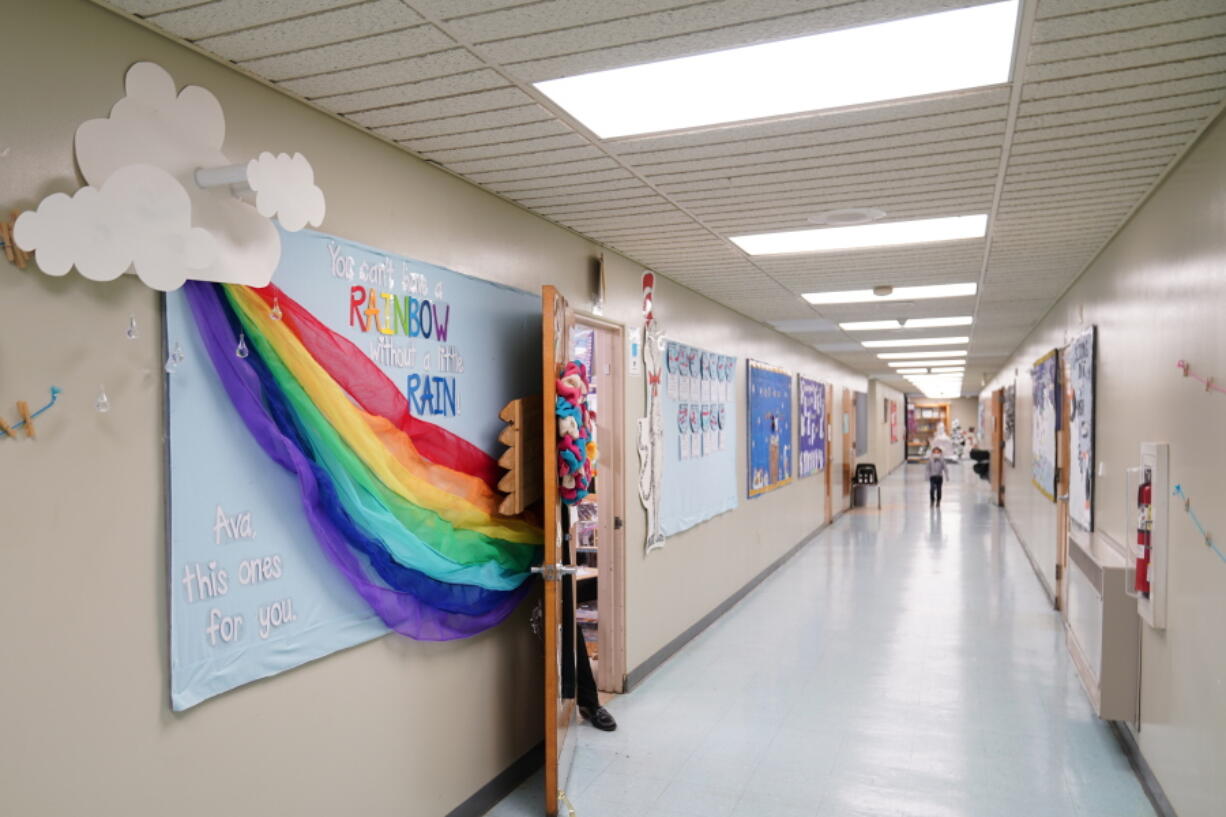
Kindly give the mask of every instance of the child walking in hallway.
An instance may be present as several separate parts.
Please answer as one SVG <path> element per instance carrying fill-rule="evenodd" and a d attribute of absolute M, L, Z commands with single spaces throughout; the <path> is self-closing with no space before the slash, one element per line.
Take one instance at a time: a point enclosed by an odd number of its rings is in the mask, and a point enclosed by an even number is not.
<path fill-rule="evenodd" d="M 944 477 L 946 473 L 946 463 L 943 457 L 943 453 L 941 447 L 934 447 L 926 466 L 926 472 L 929 479 L 930 487 L 929 493 L 930 499 L 930 506 L 940 507 Z"/>

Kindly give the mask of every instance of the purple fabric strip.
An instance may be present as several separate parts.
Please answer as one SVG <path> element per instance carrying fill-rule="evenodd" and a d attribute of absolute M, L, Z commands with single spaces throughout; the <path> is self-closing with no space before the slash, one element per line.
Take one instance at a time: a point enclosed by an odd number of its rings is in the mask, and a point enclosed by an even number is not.
<path fill-rule="evenodd" d="M 498 624 L 512 612 L 530 587 L 529 583 L 508 595 L 507 599 L 484 615 L 467 615 L 439 610 L 424 603 L 410 594 L 396 591 L 372 581 L 365 572 L 360 561 L 327 515 L 310 459 L 278 429 L 262 402 L 259 378 L 249 364 L 234 354 L 235 339 L 215 284 L 188 281 L 184 289 L 200 334 L 213 365 L 233 405 L 251 434 L 266 454 L 297 477 L 307 519 L 324 554 L 391 629 L 414 639 L 440 641 L 472 636 Z"/>

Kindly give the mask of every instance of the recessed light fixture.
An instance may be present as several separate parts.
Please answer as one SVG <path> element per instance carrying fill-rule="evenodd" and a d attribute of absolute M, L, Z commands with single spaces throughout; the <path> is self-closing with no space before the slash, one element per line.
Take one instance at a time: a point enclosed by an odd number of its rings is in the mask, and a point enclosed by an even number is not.
<path fill-rule="evenodd" d="M 935 351 L 899 352 L 892 352 L 880 353 L 876 356 L 880 359 L 909 359 L 932 358 L 945 358 L 964 357 L 968 354 L 966 350 L 939 350 Z"/>
<path fill-rule="evenodd" d="M 867 348 L 913 347 L 926 346 L 956 345 L 969 343 L 969 336 L 952 336 L 950 337 L 921 338 L 886 340 L 870 340 L 862 341 L 862 345 Z"/>
<path fill-rule="evenodd" d="M 878 320 L 876 321 L 846 322 L 838 324 L 841 328 L 846 331 L 896 330 L 902 328 L 902 324 L 897 320 Z"/>
<path fill-rule="evenodd" d="M 904 328 L 910 329 L 927 328 L 939 328 L 956 326 L 971 325 L 973 322 L 973 316 L 966 316 L 941 317 L 937 318 L 921 318 L 907 319 L 904 324 Z"/>
<path fill-rule="evenodd" d="M 880 320 L 839 323 L 839 327 L 845 331 L 899 330 L 904 329 L 937 328 L 968 325 L 973 323 L 973 316 L 956 316 L 941 318 L 921 318 L 897 320 Z"/>
<path fill-rule="evenodd" d="M 1008 81 L 1017 15 L 1017 0 L 1010 0 L 795 38 L 534 83 L 535 87 L 601 138 L 609 138 L 741 121 L 925 95 L 1002 83 Z"/>
<path fill-rule="evenodd" d="M 824 228 L 734 236 L 729 239 L 750 255 L 768 255 L 825 252 L 920 244 L 957 240 L 982 238 L 986 235 L 987 214 L 969 215 Z"/>
<path fill-rule="evenodd" d="M 956 363 L 961 363 L 961 361 L 955 360 L 939 360 L 927 359 L 923 360 L 906 359 L 890 361 L 888 365 L 892 368 L 926 366 L 945 366 Z"/>
<path fill-rule="evenodd" d="M 933 374 L 956 373 L 965 373 L 965 366 L 954 366 L 952 367 L 940 367 L 932 368 L 931 371 Z"/>
<path fill-rule="evenodd" d="M 801 296 L 811 304 L 841 304 L 886 301 L 913 300 L 970 296 L 977 292 L 977 284 L 973 282 L 967 283 L 894 287 L 889 295 L 875 295 L 873 289 L 848 290 L 824 292 L 805 293 Z"/>
<path fill-rule="evenodd" d="M 894 373 L 903 375 L 916 374 L 926 374 L 929 370 L 925 368 L 898 368 Z"/>

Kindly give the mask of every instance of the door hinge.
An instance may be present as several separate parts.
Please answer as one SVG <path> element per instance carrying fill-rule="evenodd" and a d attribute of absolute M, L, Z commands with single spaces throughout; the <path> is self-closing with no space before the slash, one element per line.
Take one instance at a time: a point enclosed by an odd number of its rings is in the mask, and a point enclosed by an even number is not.
<path fill-rule="evenodd" d="M 614 516 L 614 530 L 620 530 L 624 527 L 624 523 L 623 519 L 619 516 Z"/>
<path fill-rule="evenodd" d="M 1061 580 L 1063 576 L 1063 566 L 1060 564 L 1056 564 L 1055 569 L 1055 577 L 1057 581 Z"/>

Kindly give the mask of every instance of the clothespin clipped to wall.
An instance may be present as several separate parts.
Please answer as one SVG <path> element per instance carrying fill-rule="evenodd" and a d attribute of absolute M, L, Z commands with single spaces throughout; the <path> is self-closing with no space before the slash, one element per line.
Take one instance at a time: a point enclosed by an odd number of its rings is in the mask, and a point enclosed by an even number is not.
<path fill-rule="evenodd" d="M 13 239 L 13 226 L 21 211 L 13 210 L 8 221 L 0 222 L 0 242 L 3 246 L 5 256 L 9 262 L 24 270 L 29 262 L 29 254 L 16 245 Z"/>
<path fill-rule="evenodd" d="M 36 434 L 33 422 L 34 419 L 52 407 L 56 402 L 62 390 L 53 385 L 50 389 L 50 399 L 44 406 L 35 411 L 31 412 L 26 401 L 17 401 L 17 410 L 21 420 L 10 427 L 0 418 L 0 430 L 6 438 L 16 438 L 16 431 L 24 427 L 27 438 L 36 439 Z"/>

